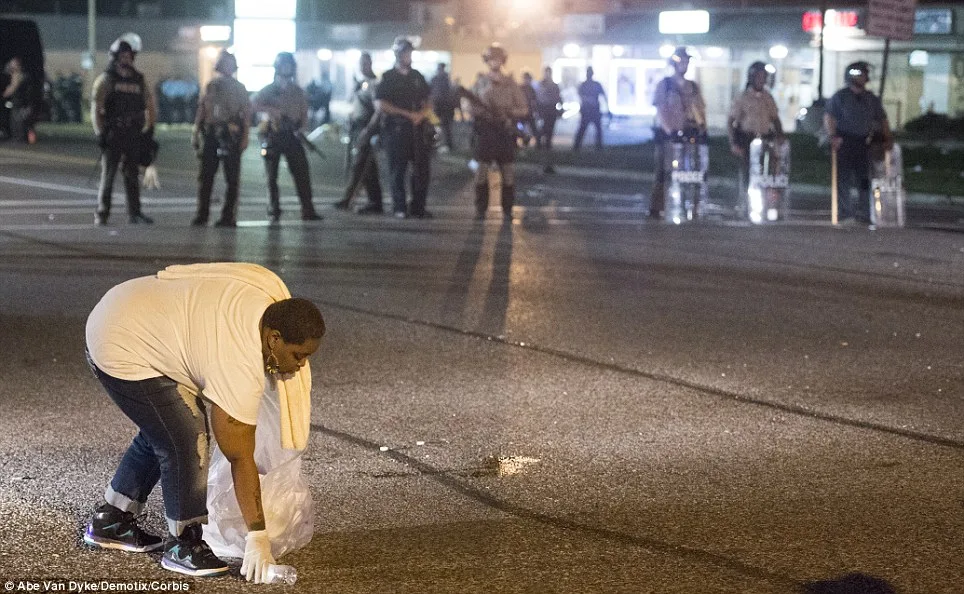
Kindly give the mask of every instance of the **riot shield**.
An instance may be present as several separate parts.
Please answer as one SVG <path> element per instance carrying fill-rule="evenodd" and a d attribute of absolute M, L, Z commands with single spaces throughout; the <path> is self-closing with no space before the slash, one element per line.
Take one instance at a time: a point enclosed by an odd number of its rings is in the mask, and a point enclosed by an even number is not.
<path fill-rule="evenodd" d="M 750 221 L 756 224 L 785 220 L 789 209 L 790 144 L 786 139 L 756 138 L 751 143 L 749 149 L 749 176 L 747 194 L 747 210 Z"/>
<path fill-rule="evenodd" d="M 899 145 L 895 144 L 890 150 L 885 152 L 883 159 L 872 161 L 871 167 L 870 222 L 875 227 L 903 227 L 905 223 L 905 191 L 903 185 L 903 165 L 901 149 Z"/>
<path fill-rule="evenodd" d="M 707 174 L 709 159 L 709 152 L 705 136 L 681 136 L 666 141 L 664 149 L 664 167 L 669 184 L 666 193 L 664 220 L 671 223 L 678 224 L 700 218 L 701 210 L 707 203 Z"/>

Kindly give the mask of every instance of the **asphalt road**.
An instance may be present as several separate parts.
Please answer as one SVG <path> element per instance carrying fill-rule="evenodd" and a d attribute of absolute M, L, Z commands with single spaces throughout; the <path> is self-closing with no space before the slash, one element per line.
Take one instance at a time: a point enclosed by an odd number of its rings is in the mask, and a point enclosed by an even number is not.
<path fill-rule="evenodd" d="M 964 233 L 920 229 L 834 228 L 816 218 L 762 228 L 727 220 L 675 227 L 644 220 L 647 189 L 615 178 L 521 172 L 517 221 L 505 226 L 495 210 L 484 224 L 471 222 L 471 174 L 456 159 L 439 159 L 430 200 L 433 221 L 362 217 L 330 209 L 342 185 L 336 158 L 314 162 L 314 185 L 324 222 L 301 224 L 287 183 L 283 225 L 269 228 L 264 215 L 264 184 L 253 150 L 246 156 L 240 228 L 191 228 L 195 167 L 189 152 L 168 141 L 161 160 L 161 190 L 145 194 L 145 211 L 158 219 L 153 227 L 127 225 L 119 193 L 111 226 L 93 227 L 93 148 L 65 137 L 44 139 L 33 148 L 0 147 L 0 580 L 15 591 L 81 583 L 211 593 L 268 590 L 298 592 L 543 592 L 782 593 L 798 591 L 804 582 L 858 571 L 888 579 L 901 593 L 960 594 L 964 587 Z M 85 368 L 82 337 L 86 315 L 104 292 L 116 283 L 178 262 L 252 260 L 278 271 L 294 293 L 318 302 L 330 331 L 314 363 L 313 434 L 303 467 L 315 500 L 315 536 L 308 546 L 283 558 L 300 572 L 296 586 L 254 586 L 238 578 L 184 580 L 158 567 L 156 556 L 89 550 L 80 539 L 82 528 L 134 431 Z M 489 461 L 502 455 L 529 458 L 517 474 L 498 476 Z M 151 502 L 146 526 L 162 530 L 159 491 Z"/>

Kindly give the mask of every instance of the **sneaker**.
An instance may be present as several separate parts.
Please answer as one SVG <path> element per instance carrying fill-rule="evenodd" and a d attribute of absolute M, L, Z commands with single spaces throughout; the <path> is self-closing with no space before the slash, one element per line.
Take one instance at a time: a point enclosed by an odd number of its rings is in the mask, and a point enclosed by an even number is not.
<path fill-rule="evenodd" d="M 191 226 L 196 227 L 203 227 L 207 225 L 207 219 L 202 217 L 195 217 L 191 222 Z"/>
<path fill-rule="evenodd" d="M 143 531 L 137 525 L 137 519 L 132 512 L 124 512 L 110 504 L 106 503 L 96 509 L 92 521 L 88 525 L 83 538 L 87 544 L 101 548 L 122 550 L 130 552 L 146 552 L 155 550 L 161 547 L 163 543 L 161 538 Z"/>
<path fill-rule="evenodd" d="M 281 213 L 279 212 L 274 213 L 270 212 L 268 214 L 269 224 L 276 225 L 280 223 L 281 217 Z"/>
<path fill-rule="evenodd" d="M 429 211 L 425 210 L 426 211 L 416 212 L 411 214 L 411 217 L 419 219 L 433 219 L 434 215 Z"/>
<path fill-rule="evenodd" d="M 233 228 L 237 227 L 237 223 L 235 220 L 225 219 L 219 219 L 214 226 L 221 228 Z"/>
<path fill-rule="evenodd" d="M 376 214 L 380 215 L 384 213 L 384 209 L 381 205 L 369 204 L 358 210 L 356 214 L 365 215 L 372 215 Z"/>
<path fill-rule="evenodd" d="M 352 202 L 348 199 L 344 199 L 337 202 L 335 202 L 333 206 L 337 209 L 342 210 L 349 210 Z"/>
<path fill-rule="evenodd" d="M 104 214 L 99 214 L 95 214 L 95 225 L 100 226 L 106 226 L 108 222 L 108 215 Z"/>
<path fill-rule="evenodd" d="M 315 212 L 310 212 L 302 215 L 302 221 L 320 221 L 324 219 L 324 216 L 320 215 Z"/>
<path fill-rule="evenodd" d="M 166 569 L 186 575 L 200 577 L 225 575 L 229 570 L 229 566 L 219 559 L 205 542 L 202 537 L 202 526 L 198 523 L 193 523 L 186 527 L 178 538 L 174 538 L 168 541 L 161 559 L 161 566 Z"/>
<path fill-rule="evenodd" d="M 153 219 L 142 214 L 138 213 L 129 216 L 129 222 L 132 224 L 145 224 L 149 225 L 154 223 Z"/>
<path fill-rule="evenodd" d="M 404 219 L 408 218 L 409 215 L 404 211 L 395 211 L 393 215 L 395 218 L 400 219 Z"/>

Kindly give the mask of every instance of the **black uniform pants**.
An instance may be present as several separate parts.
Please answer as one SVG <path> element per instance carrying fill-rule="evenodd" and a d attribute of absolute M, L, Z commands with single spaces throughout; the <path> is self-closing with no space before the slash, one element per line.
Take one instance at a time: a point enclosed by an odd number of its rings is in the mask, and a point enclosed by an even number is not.
<path fill-rule="evenodd" d="M 870 221 L 870 153 L 865 137 L 859 136 L 843 136 L 843 143 L 837 153 L 838 175 L 837 183 L 838 199 L 838 216 L 843 219 L 852 218 L 866 222 Z M 858 190 L 858 196 L 855 203 L 851 196 L 851 190 L 854 186 Z"/>
<path fill-rule="evenodd" d="M 278 184 L 278 177 L 281 156 L 284 156 L 289 171 L 292 177 L 301 206 L 301 215 L 304 217 L 316 214 L 313 205 L 309 166 L 304 148 L 297 142 L 286 142 L 267 150 L 264 155 L 264 161 L 269 193 L 269 203 L 268 212 L 270 216 L 277 216 L 281 214 L 280 201 L 280 192 Z"/>
<path fill-rule="evenodd" d="M 573 145 L 574 150 L 578 150 L 581 146 L 585 134 L 589 125 L 594 125 L 596 130 L 595 145 L 600 150 L 603 145 L 602 116 L 600 111 L 588 111 L 580 115 L 580 122 L 576 133 Z"/>
<path fill-rule="evenodd" d="M 204 222 L 208 219 L 214 179 L 220 164 L 223 163 L 226 186 L 225 200 L 222 209 L 220 220 L 227 222 L 236 222 L 239 191 L 239 183 L 241 167 L 241 154 L 239 150 L 230 151 L 219 156 L 217 139 L 205 134 L 198 177 L 198 193 L 197 218 Z"/>
<path fill-rule="evenodd" d="M 537 146 L 541 146 L 548 150 L 552 150 L 552 145 L 555 127 L 558 116 L 558 112 L 554 106 L 550 109 L 539 110 L 539 114 L 541 121 L 541 126 L 537 129 L 536 136 L 536 142 Z"/>
<path fill-rule="evenodd" d="M 139 175 L 139 166 L 131 150 L 114 145 L 108 145 L 103 151 L 101 159 L 101 173 L 99 195 L 99 201 L 96 213 L 100 216 L 106 218 L 110 214 L 112 202 L 112 191 L 116 174 L 119 166 L 122 171 L 127 202 L 127 211 L 129 216 L 141 215 Z"/>
<path fill-rule="evenodd" d="M 389 123 L 385 130 L 385 147 L 389 163 L 393 209 L 395 213 L 404 212 L 417 216 L 424 214 L 430 178 L 430 151 L 421 138 L 416 138 L 414 126 L 409 123 Z M 407 203 L 405 182 L 409 163 L 412 163 L 411 187 L 412 197 L 410 206 Z"/>

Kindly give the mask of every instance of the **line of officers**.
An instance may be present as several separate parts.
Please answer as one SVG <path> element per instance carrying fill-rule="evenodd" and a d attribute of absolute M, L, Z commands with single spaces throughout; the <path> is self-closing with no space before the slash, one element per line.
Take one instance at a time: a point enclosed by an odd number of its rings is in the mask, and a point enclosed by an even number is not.
<path fill-rule="evenodd" d="M 306 93 L 295 82 L 296 64 L 292 53 L 279 53 L 274 64 L 274 81 L 250 99 L 244 86 L 234 78 L 238 65 L 232 53 L 222 51 L 215 64 L 216 77 L 207 85 L 199 106 L 191 140 L 200 160 L 197 211 L 191 225 L 207 225 L 216 170 L 223 164 L 227 192 L 216 226 L 235 227 L 237 220 L 241 154 L 248 146 L 252 112 L 260 113 L 259 137 L 268 185 L 270 222 L 277 223 L 281 217 L 278 177 L 281 156 L 285 158 L 299 198 L 302 221 L 322 220 L 314 207 L 305 146 L 314 147 L 302 133 L 310 115 Z M 432 150 L 435 144 L 438 119 L 431 108 L 431 88 L 423 75 L 412 67 L 413 42 L 401 36 L 393 44 L 395 65 L 377 80 L 369 53 L 362 53 L 349 124 L 349 181 L 337 208 L 349 209 L 361 185 L 366 189 L 368 203 L 356 211 L 362 214 L 384 213 L 376 147 L 383 146 L 388 162 L 392 213 L 397 218 L 432 218 L 426 207 Z M 107 69 L 94 82 L 92 106 L 94 130 L 102 150 L 100 191 L 95 223 L 105 225 L 110 215 L 112 186 L 118 166 L 122 169 L 130 223 L 150 224 L 154 221 L 140 211 L 138 166 L 150 163 L 157 148 L 152 137 L 157 110 L 149 87 L 134 66 L 141 39 L 128 33 L 111 44 Z M 458 97 L 469 101 L 473 123 L 473 153 L 478 166 L 475 173 L 475 218 L 484 219 L 489 209 L 489 171 L 496 168 L 502 176 L 500 203 L 505 220 L 511 220 L 515 196 L 515 159 L 521 135 L 519 123 L 531 117 L 530 101 L 504 68 L 509 56 L 497 42 L 482 52 L 486 68 L 470 91 L 458 88 Z M 825 125 L 831 147 L 839 155 L 839 214 L 843 219 L 868 217 L 869 187 L 868 166 L 874 143 L 888 149 L 894 143 L 881 101 L 868 90 L 869 66 L 863 61 L 848 66 L 844 87 L 826 103 Z M 691 55 L 681 46 L 668 59 L 674 72 L 659 82 L 652 101 L 656 108 L 656 176 L 650 203 L 650 217 L 661 218 L 665 200 L 665 148 L 668 142 L 706 142 L 706 105 L 698 84 L 685 78 Z M 754 138 L 783 138 L 777 107 L 766 86 L 775 71 L 768 65 L 757 61 L 749 67 L 746 89 L 732 104 L 727 125 L 732 152 L 742 158 L 745 185 L 750 143 Z M 857 205 L 850 198 L 851 185 L 858 188 Z"/>
<path fill-rule="evenodd" d="M 280 160 L 284 157 L 294 182 L 304 222 L 323 219 L 313 206 L 310 173 L 305 147 L 314 148 L 302 131 L 309 122 L 307 95 L 295 82 L 296 64 L 293 54 L 282 51 L 274 62 L 274 81 L 250 98 L 244 86 L 236 79 L 237 61 L 229 51 L 221 51 L 214 66 L 216 77 L 208 83 L 200 100 L 191 140 L 199 159 L 197 212 L 190 224 L 200 226 L 208 225 L 214 177 L 221 166 L 227 183 L 225 199 L 215 227 L 236 227 L 242 153 L 247 149 L 253 112 L 260 114 L 258 133 L 268 186 L 268 219 L 275 224 L 282 218 L 278 180 Z M 349 209 L 359 188 L 365 186 L 368 203 L 356 212 L 373 215 L 384 212 L 376 148 L 384 148 L 389 169 L 392 214 L 397 218 L 432 218 L 432 213 L 426 209 L 432 151 L 435 145 L 438 119 L 431 108 L 431 89 L 423 75 L 412 67 L 413 42 L 401 36 L 394 41 L 395 66 L 377 79 L 369 53 L 361 54 L 361 78 L 356 85 L 349 125 L 349 182 L 338 208 Z M 93 83 L 92 121 L 101 151 L 101 179 L 95 224 L 106 225 L 110 217 L 114 179 L 119 168 L 122 172 L 130 224 L 150 224 L 154 221 L 141 210 L 138 168 L 150 164 L 158 148 L 152 137 L 157 115 L 153 94 L 134 64 L 141 42 L 135 34 L 125 34 L 111 45 L 107 68 Z M 502 69 L 509 55 L 496 43 L 484 52 L 483 59 L 488 68 L 471 91 L 461 90 L 472 102 L 475 157 L 481 165 L 476 172 L 476 218 L 485 218 L 489 200 L 488 172 L 491 167 L 499 168 L 502 178 L 500 201 L 505 218 L 510 219 L 515 198 L 514 163 L 520 131 L 517 123 L 529 116 L 529 104 L 520 87 Z"/>

